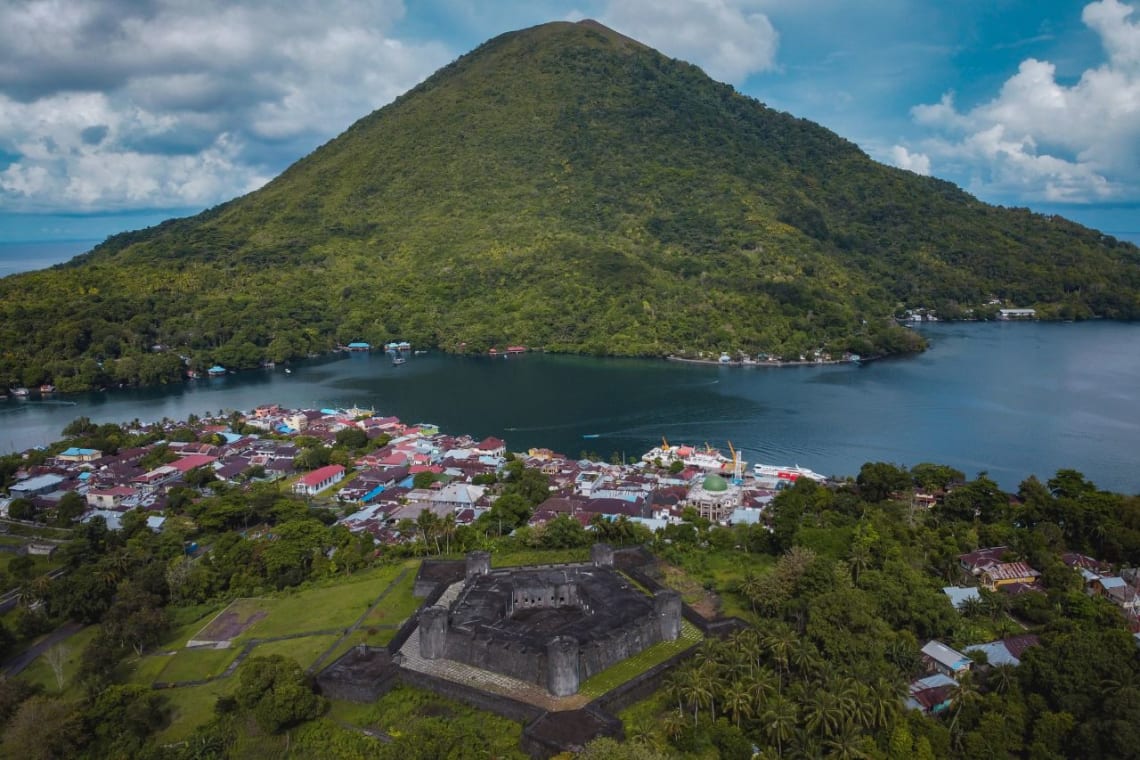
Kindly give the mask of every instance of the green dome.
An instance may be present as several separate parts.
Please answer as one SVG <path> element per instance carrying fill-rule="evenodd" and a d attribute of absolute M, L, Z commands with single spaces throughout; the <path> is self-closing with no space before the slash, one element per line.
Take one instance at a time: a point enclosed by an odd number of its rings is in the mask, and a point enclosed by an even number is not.
<path fill-rule="evenodd" d="M 728 485 L 725 479 L 715 474 L 710 474 L 705 479 L 702 486 L 705 491 L 710 492 L 723 492 L 728 490 Z"/>

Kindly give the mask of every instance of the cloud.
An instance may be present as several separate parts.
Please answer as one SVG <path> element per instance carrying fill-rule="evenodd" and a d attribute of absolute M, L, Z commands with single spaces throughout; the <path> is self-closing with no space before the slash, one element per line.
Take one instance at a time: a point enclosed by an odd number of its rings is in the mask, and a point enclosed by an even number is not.
<path fill-rule="evenodd" d="M 0 210 L 98 210 L 209 205 L 258 186 L 288 163 L 346 128 L 352 121 L 385 104 L 455 56 L 443 43 L 399 40 L 391 32 L 406 10 L 398 0 L 47 0 L 0 4 L 0 155 L 16 156 L 0 174 Z"/>
<path fill-rule="evenodd" d="M 672 56 L 699 64 L 712 78 L 739 84 L 751 74 L 774 68 L 779 36 L 766 14 L 752 8 L 750 2 L 727 0 L 612 0 L 599 21 L 627 35 Z"/>
<path fill-rule="evenodd" d="M 1025 59 L 993 99 L 963 112 L 955 104 L 952 92 L 944 95 L 939 103 L 915 106 L 912 110 L 913 121 L 935 133 L 921 147 L 941 169 L 954 167 L 972 177 L 971 186 L 976 192 L 1012 196 L 1027 201 L 1090 202 L 1131 194 L 1140 184 L 1136 163 L 1140 155 L 1140 25 L 1135 8 L 1118 0 L 1099 0 L 1085 6 L 1081 19 L 1099 38 L 1106 57 L 1101 65 L 1086 70 L 1071 86 L 1058 81 L 1055 64 L 1033 58 Z"/>
<path fill-rule="evenodd" d="M 900 168 L 925 176 L 930 175 L 931 165 L 930 158 L 922 153 L 912 153 L 905 147 L 901 145 L 894 145 L 891 150 L 889 159 L 891 163 Z"/>

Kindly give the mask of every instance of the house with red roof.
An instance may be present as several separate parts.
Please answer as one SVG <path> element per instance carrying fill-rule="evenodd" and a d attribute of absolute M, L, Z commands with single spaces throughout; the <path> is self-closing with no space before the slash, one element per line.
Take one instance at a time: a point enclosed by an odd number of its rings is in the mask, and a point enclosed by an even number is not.
<path fill-rule="evenodd" d="M 346 470 L 342 465 L 329 465 L 313 471 L 299 478 L 293 485 L 293 492 L 302 495 L 314 495 L 343 480 Z"/>
<path fill-rule="evenodd" d="M 503 456 L 506 452 L 506 445 L 504 441 L 495 437 L 489 436 L 482 441 L 474 448 L 478 454 L 492 456 Z"/>

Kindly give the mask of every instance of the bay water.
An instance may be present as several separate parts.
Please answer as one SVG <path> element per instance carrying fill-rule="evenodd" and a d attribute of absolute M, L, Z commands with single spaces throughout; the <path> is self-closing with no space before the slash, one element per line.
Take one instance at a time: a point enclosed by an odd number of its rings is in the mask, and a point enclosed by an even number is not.
<path fill-rule="evenodd" d="M 1032 473 L 1045 480 L 1060 468 L 1078 469 L 1104 489 L 1140 493 L 1140 324 L 1090 323 L 939 323 L 920 327 L 932 345 L 927 353 L 865 364 L 775 368 L 705 366 L 654 360 L 610 359 L 534 354 L 510 358 L 458 357 L 428 352 L 396 367 L 384 353 L 336 355 L 266 370 L 256 370 L 168 386 L 0 402 L 0 451 L 12 451 L 56 440 L 65 424 L 83 414 L 98 422 L 173 419 L 222 410 L 247 410 L 264 403 L 307 408 L 361 406 L 411 422 L 430 421 L 449 432 L 501 436 L 513 451 L 542 446 L 569 454 L 638 455 L 662 441 L 726 447 L 730 440 L 749 462 L 802 465 L 826 474 L 854 475 L 865 461 L 948 463 L 972 476 L 983 470 L 1008 490 Z"/>

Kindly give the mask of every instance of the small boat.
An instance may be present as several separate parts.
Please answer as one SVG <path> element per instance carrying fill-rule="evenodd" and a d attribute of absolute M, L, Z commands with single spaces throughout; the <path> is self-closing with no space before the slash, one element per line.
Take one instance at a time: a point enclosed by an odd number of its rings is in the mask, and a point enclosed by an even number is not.
<path fill-rule="evenodd" d="M 397 355 L 392 357 L 392 362 L 394 366 L 398 366 L 403 364 L 407 362 L 407 359 L 403 357 Z"/>
<path fill-rule="evenodd" d="M 39 392 L 44 395 L 55 393 L 56 389 L 54 385 L 50 384 L 44 384 L 39 387 Z"/>
<path fill-rule="evenodd" d="M 18 397 L 25 397 L 29 395 L 28 389 L 24 387 L 19 387 L 12 389 L 12 395 Z"/>
<path fill-rule="evenodd" d="M 292 374 L 292 370 L 289 368 L 285 368 L 285 374 Z"/>

